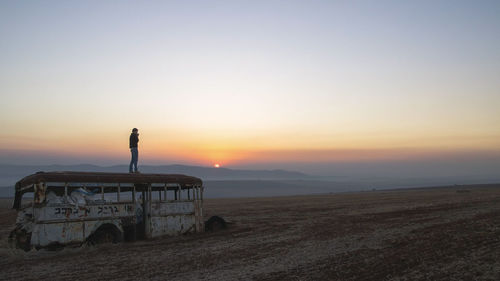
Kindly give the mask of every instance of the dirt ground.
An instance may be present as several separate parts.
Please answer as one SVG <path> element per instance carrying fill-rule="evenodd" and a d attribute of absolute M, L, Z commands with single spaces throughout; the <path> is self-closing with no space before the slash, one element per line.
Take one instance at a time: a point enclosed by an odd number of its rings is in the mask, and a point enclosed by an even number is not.
<path fill-rule="evenodd" d="M 57 252 L 42 250 L 25 253 L 7 248 L 7 234 L 13 228 L 15 212 L 9 209 L 7 201 L 0 202 L 0 279 L 5 280 L 297 280 L 500 280 L 500 185 L 482 185 L 424 189 L 381 191 L 289 197 L 205 200 L 205 216 L 219 215 L 232 222 L 229 229 L 216 232 L 187 235 L 98 247 L 66 248 Z"/>

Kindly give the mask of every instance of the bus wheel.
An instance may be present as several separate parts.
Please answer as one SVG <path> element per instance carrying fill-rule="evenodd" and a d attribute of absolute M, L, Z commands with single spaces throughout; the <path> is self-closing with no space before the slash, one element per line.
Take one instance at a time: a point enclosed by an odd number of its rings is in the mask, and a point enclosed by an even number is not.
<path fill-rule="evenodd" d="M 205 231 L 216 231 L 224 229 L 228 228 L 227 227 L 226 221 L 222 218 L 218 216 L 211 216 L 205 223 Z"/>
<path fill-rule="evenodd" d="M 31 233 L 27 233 L 26 230 L 19 228 L 15 228 L 9 235 L 9 243 L 13 249 L 14 248 L 21 249 L 27 252 L 31 250 Z"/>
<path fill-rule="evenodd" d="M 106 225 L 102 226 L 93 233 L 88 239 L 88 243 L 91 245 L 108 244 L 113 243 L 117 243 L 121 242 L 122 238 L 121 232 L 114 226 L 112 225 Z"/>

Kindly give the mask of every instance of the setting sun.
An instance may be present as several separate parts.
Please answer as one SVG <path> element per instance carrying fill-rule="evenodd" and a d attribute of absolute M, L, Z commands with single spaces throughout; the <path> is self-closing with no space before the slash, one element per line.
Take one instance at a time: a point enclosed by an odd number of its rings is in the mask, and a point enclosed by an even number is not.
<path fill-rule="evenodd" d="M 219 168 L 221 166 L 217 163 L 215 164 L 214 165 L 215 168 Z"/>

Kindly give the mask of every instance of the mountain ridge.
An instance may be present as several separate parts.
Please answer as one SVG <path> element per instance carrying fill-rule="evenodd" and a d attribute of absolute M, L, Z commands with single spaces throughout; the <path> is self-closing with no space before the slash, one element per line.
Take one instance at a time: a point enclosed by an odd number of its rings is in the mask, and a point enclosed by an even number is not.
<path fill-rule="evenodd" d="M 142 165 L 139 167 L 141 172 L 146 173 L 157 173 L 186 174 L 210 180 L 239 179 L 307 179 L 313 176 L 297 171 L 289 171 L 280 169 L 264 170 L 236 169 L 226 168 L 222 167 L 220 168 L 174 164 L 169 165 Z M 91 164 L 61 165 L 56 164 L 50 165 L 20 165 L 0 164 L 0 177 L 5 178 L 17 178 L 17 180 L 27 175 L 41 171 L 73 171 L 96 172 L 128 172 L 128 165 L 120 165 L 102 166 Z"/>

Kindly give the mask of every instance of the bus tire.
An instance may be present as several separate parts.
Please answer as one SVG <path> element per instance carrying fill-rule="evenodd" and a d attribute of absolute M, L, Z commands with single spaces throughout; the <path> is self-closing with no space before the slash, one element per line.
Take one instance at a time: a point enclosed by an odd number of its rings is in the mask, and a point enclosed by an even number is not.
<path fill-rule="evenodd" d="M 123 234 L 117 227 L 112 224 L 105 224 L 101 226 L 87 239 L 87 240 L 90 245 L 111 244 L 115 244 L 123 241 Z"/>
<path fill-rule="evenodd" d="M 220 230 L 225 229 L 227 228 L 227 224 L 225 220 L 222 218 L 218 216 L 211 216 L 205 223 L 205 231 L 216 231 Z"/>
<path fill-rule="evenodd" d="M 9 244 L 12 248 L 21 249 L 27 252 L 31 250 L 31 233 L 26 232 L 26 230 L 16 227 L 9 235 L 8 242 L 9 240 Z"/>

